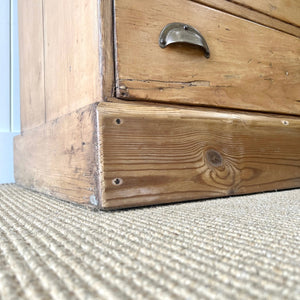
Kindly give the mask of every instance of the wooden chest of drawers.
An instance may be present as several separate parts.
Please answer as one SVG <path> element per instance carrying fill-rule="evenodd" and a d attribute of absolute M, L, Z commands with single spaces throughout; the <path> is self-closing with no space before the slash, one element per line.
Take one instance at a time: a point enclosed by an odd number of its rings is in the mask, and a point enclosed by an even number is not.
<path fill-rule="evenodd" d="M 300 183 L 300 5 L 297 0 L 232 1 L 220 0 L 152 0 L 121 0 L 107 1 L 85 0 L 62 1 L 54 0 L 19 0 L 19 12 L 22 134 L 15 138 L 15 179 L 18 184 L 73 202 L 109 209 L 182 201 L 299 187 Z"/>

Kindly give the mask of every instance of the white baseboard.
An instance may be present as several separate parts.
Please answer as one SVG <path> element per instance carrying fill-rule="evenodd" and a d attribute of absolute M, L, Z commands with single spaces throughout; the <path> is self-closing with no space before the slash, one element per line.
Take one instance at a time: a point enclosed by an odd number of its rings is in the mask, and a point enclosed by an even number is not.
<path fill-rule="evenodd" d="M 14 182 L 13 161 L 13 137 L 19 134 L 18 132 L 0 132 L 0 184 L 5 183 L 12 183 Z"/>

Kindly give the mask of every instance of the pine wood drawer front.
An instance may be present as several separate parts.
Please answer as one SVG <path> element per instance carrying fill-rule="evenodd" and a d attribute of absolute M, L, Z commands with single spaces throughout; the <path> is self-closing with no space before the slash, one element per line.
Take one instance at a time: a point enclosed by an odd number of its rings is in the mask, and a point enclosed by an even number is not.
<path fill-rule="evenodd" d="M 270 16 L 280 19 L 284 21 L 295 25 L 300 26 L 300 0 L 235 0 L 236 3 L 246 6 Z"/>
<path fill-rule="evenodd" d="M 191 1 L 175 0 L 115 0 L 116 89 L 118 98 L 137 100 L 149 100 L 165 102 L 190 104 L 292 114 L 300 114 L 300 39 L 285 33 L 228 14 Z M 209 59 L 205 58 L 201 49 L 181 44 L 171 45 L 162 50 L 159 46 L 158 41 L 160 32 L 165 25 L 173 22 L 180 22 L 189 24 L 201 32 L 208 44 L 211 55 Z"/>

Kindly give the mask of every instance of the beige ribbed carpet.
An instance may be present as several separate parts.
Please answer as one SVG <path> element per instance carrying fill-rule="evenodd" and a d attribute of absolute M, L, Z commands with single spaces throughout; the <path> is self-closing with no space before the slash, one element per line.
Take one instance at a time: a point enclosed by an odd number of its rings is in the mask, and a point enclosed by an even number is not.
<path fill-rule="evenodd" d="M 0 185 L 0 299 L 198 299 L 300 299 L 300 238 L 299 233 L 300 190 L 295 190 L 213 200 L 110 212 L 92 211 L 23 189 L 14 185 Z"/>

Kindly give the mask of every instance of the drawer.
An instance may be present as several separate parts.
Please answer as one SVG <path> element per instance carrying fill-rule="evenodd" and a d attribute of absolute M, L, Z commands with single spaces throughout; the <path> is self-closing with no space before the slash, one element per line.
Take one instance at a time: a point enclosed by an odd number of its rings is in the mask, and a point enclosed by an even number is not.
<path fill-rule="evenodd" d="M 235 0 L 235 3 L 242 4 L 240 5 L 246 6 L 270 16 L 280 19 L 284 21 L 295 25 L 300 26 L 300 0 Z"/>
<path fill-rule="evenodd" d="M 240 109 L 283 113 L 300 115 L 300 39 L 290 35 L 205 6 L 191 1 L 175 0 L 153 1 L 139 0 L 115 0 L 115 52 L 116 94 L 118 98 L 134 100 L 146 100 L 164 102 Z M 208 60 L 204 55 L 202 48 L 182 43 L 170 45 L 163 49 L 158 44 L 160 33 L 164 26 L 174 22 L 186 23 L 200 32 L 206 41 L 210 50 L 210 56 Z"/>

